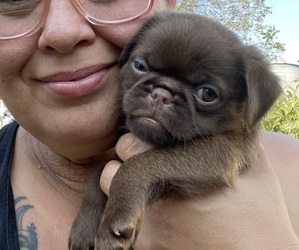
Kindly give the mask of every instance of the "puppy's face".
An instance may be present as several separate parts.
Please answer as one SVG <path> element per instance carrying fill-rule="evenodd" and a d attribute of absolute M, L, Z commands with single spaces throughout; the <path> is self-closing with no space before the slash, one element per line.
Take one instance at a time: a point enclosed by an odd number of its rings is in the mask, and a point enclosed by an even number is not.
<path fill-rule="evenodd" d="M 124 88 L 123 106 L 127 121 L 128 128 L 139 137 L 151 143 L 158 145 L 167 145 L 209 134 L 246 128 L 246 103 L 248 99 L 248 80 L 246 64 L 247 51 L 235 35 L 221 25 L 210 20 L 199 16 L 170 13 L 152 17 L 126 47 L 119 62 L 123 65 L 121 76 Z M 270 106 L 278 94 L 278 90 L 270 102 Z M 254 124 L 262 115 L 255 115 Z M 266 73 L 262 69 L 261 74 L 270 74 L 267 70 Z M 258 62 L 264 64 L 258 55 Z"/>

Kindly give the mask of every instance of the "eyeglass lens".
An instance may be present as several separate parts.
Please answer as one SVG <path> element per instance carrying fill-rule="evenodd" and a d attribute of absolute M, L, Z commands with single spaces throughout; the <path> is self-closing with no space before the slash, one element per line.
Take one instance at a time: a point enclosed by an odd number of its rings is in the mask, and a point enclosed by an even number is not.
<path fill-rule="evenodd" d="M 42 13 L 44 8 L 44 1 L 40 0 L 22 0 L 18 1 L 14 0 L 0 0 L 0 37 L 8 37 L 13 36 L 31 31 L 39 22 Z"/>
<path fill-rule="evenodd" d="M 95 19 L 103 21 L 116 21 L 129 19 L 138 15 L 144 12 L 148 8 L 150 1 L 148 0 L 77 0 L 82 7 L 89 15 Z"/>

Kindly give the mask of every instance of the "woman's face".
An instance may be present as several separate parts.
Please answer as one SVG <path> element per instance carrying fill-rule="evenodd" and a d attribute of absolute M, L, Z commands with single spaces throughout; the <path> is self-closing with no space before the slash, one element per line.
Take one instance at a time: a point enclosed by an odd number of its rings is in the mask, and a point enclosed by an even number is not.
<path fill-rule="evenodd" d="M 0 41 L 0 95 L 8 108 L 18 122 L 30 133 L 57 152 L 70 156 L 76 152 L 71 145 L 86 145 L 86 154 L 94 154 L 109 147 L 114 143 L 117 120 L 120 108 L 119 101 L 119 84 L 118 77 L 119 69 L 117 65 L 119 55 L 123 46 L 139 27 L 141 22 L 130 23 L 104 27 L 92 26 L 74 7 L 69 0 L 51 0 L 48 14 L 43 28 L 32 36 L 6 41 Z M 156 0 L 152 11 L 173 6 L 175 1 Z M 90 147 L 95 147 L 93 153 Z"/>

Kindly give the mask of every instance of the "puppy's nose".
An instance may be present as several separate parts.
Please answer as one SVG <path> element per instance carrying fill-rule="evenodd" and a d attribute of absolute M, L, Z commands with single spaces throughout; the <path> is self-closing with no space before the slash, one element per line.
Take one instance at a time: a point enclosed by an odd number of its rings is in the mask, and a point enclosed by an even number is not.
<path fill-rule="evenodd" d="M 169 91 L 165 89 L 160 87 L 155 87 L 157 88 L 154 88 L 151 94 L 153 104 L 158 105 L 168 105 L 173 103 L 174 99 L 173 95 Z"/>

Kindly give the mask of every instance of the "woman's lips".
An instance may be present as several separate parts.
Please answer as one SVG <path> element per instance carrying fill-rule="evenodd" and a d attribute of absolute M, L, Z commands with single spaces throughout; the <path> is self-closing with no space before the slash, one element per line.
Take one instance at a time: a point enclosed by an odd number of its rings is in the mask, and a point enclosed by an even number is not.
<path fill-rule="evenodd" d="M 43 84 L 46 89 L 55 94 L 64 97 L 72 98 L 84 96 L 89 94 L 93 92 L 102 86 L 103 86 L 103 79 L 108 72 L 110 68 L 116 64 L 108 64 L 110 65 L 88 67 L 86 68 L 71 72 L 67 72 L 59 73 L 40 78 L 39 81 Z"/>

